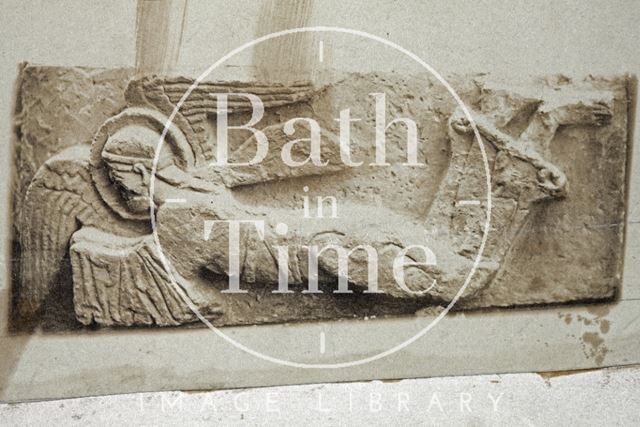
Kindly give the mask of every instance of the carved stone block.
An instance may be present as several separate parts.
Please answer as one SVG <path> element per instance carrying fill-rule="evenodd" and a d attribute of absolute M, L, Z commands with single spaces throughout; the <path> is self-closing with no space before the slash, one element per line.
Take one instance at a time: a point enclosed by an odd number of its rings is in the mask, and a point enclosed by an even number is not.
<path fill-rule="evenodd" d="M 429 75 L 347 74 L 320 88 L 304 82 L 286 86 L 247 82 L 204 82 L 193 88 L 193 79 L 180 77 L 134 79 L 130 71 L 26 66 L 22 72 L 16 119 L 17 130 L 14 190 L 14 266 L 15 326 L 34 320 L 57 329 L 96 324 L 100 326 L 176 326 L 200 321 L 194 310 L 217 326 L 376 316 L 411 315 L 455 303 L 453 310 L 612 300 L 620 287 L 624 232 L 630 79 L 624 76 L 575 80 L 560 75 L 509 84 L 478 75 L 449 77 L 473 119 L 472 124 L 463 108 Z M 245 129 L 228 133 L 229 163 L 221 162 L 219 146 L 222 113 L 232 127 L 250 124 L 256 109 L 249 96 L 260 97 L 265 111 L 259 122 L 251 124 L 268 139 L 268 149 L 257 164 L 239 166 L 256 155 L 259 137 Z M 239 229 L 239 246 L 233 250 L 231 228 L 218 227 L 214 221 L 261 220 L 261 230 Z M 309 218 L 309 204 L 333 196 L 323 218 Z M 417 149 L 411 153 L 409 122 L 392 119 L 411 116 L 416 122 Z M 353 250 L 343 266 L 337 249 L 313 254 L 313 246 Z M 240 293 L 229 292 L 235 258 Z M 347 137 L 339 116 L 347 108 L 352 119 Z M 309 142 L 316 125 L 321 129 L 319 151 Z M 375 142 L 383 131 L 387 144 L 383 156 Z M 284 273 L 288 280 L 287 293 L 278 287 Z M 380 128 L 379 107 L 388 118 Z M 431 253 L 415 251 L 426 242 Z M 371 270 L 371 255 L 373 250 L 378 264 Z M 372 292 L 372 273 L 376 278 L 377 292 Z"/>

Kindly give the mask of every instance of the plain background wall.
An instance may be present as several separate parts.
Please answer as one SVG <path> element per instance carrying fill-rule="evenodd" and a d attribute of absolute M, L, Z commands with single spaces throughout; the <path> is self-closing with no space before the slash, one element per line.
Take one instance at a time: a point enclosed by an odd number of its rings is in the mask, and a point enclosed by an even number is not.
<path fill-rule="evenodd" d="M 640 4 L 634 0 L 593 1 L 453 0 L 442 1 L 422 0 L 316 0 L 311 24 L 346 27 L 366 31 L 389 39 L 416 53 L 441 72 L 506 72 L 510 74 L 537 74 L 555 72 L 585 74 L 617 73 L 639 69 L 640 63 L 637 47 L 640 31 L 637 21 Z M 0 23 L 3 77 L 12 77 L 10 71 L 21 60 L 50 65 L 131 66 L 134 62 L 135 0 L 5 0 Z M 260 0 L 189 0 L 186 26 L 180 62 L 183 66 L 199 68 L 207 66 L 226 52 L 253 38 Z"/>

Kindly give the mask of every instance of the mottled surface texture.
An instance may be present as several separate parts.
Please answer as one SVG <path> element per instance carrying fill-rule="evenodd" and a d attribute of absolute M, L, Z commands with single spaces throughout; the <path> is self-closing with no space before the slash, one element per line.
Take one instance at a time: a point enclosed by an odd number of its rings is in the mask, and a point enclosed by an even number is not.
<path fill-rule="evenodd" d="M 379 426 L 398 425 L 417 426 L 429 423 L 445 426 L 475 425 L 514 425 L 601 426 L 604 419 L 608 425 L 632 426 L 640 423 L 640 367 L 633 367 L 587 371 L 465 376 L 382 382 L 378 381 L 335 384 L 325 384 L 218 391 L 147 393 L 0 405 L 0 414 L 8 425 L 101 426 L 108 424 L 135 424 L 175 426 L 191 425 L 206 426 L 217 423 L 233 426 L 287 426 L 293 423 L 311 426 L 323 426 L 335 424 Z"/>
<path fill-rule="evenodd" d="M 448 92 L 429 75 L 348 74 L 319 89 L 303 83 L 288 86 L 230 82 L 204 83 L 189 96 L 170 128 L 158 164 L 154 197 L 160 242 L 175 271 L 173 285 L 150 234 L 148 180 L 155 148 L 166 119 L 193 80 L 181 78 L 131 80 L 129 70 L 98 70 L 28 66 L 23 69 L 17 97 L 14 190 L 14 260 L 14 324 L 33 319 L 55 329 L 97 324 L 103 326 L 183 325 L 197 320 L 189 306 L 194 305 L 217 326 L 372 316 L 410 315 L 446 305 L 455 298 L 478 253 L 486 217 L 486 170 L 469 122 Z M 479 75 L 448 78 L 471 112 L 484 143 L 491 179 L 492 206 L 491 225 L 481 263 L 455 309 L 471 309 L 614 299 L 621 282 L 628 142 L 628 114 L 631 82 L 629 77 L 574 79 L 558 76 L 507 83 Z M 210 167 L 215 155 L 216 115 L 219 106 L 210 92 L 246 92 L 261 95 L 267 109 L 258 127 L 268 135 L 271 151 L 258 167 Z M 325 254 L 318 257 L 322 294 L 301 294 L 308 281 L 306 244 L 338 244 L 349 249 L 367 242 L 380 253 L 379 282 L 384 294 L 367 294 L 366 256 L 353 256 L 347 277 L 354 294 L 333 294 L 339 274 L 335 257 Z M 240 285 L 247 294 L 226 294 L 228 268 L 228 235 L 217 231 L 203 240 L 203 219 L 249 219 L 265 219 L 267 244 L 246 233 L 242 234 Z M 297 124 L 295 136 L 287 136 L 285 121 L 295 117 L 312 117 L 322 126 L 322 158 L 328 166 L 291 168 L 281 163 L 280 150 L 292 139 L 308 137 L 309 129 Z M 367 165 L 375 159 L 375 99 L 371 93 L 385 93 L 387 122 L 396 117 L 410 117 L 418 124 L 418 166 L 407 166 L 406 127 L 398 123 L 387 129 L 386 167 Z M 400 250 L 426 241 L 439 259 L 436 267 L 406 269 L 406 287 L 423 294 L 419 297 L 404 292 L 393 283 L 390 263 Z M 337 198 L 339 218 L 313 222 L 301 221 L 303 197 L 329 196 Z M 351 125 L 351 159 L 365 162 L 361 167 L 345 167 L 339 155 L 338 113 L 346 107 L 357 121 Z M 288 247 L 291 294 L 272 294 L 277 287 L 276 243 Z M 229 141 L 232 161 L 248 161 L 256 150 L 248 132 L 232 132 Z M 244 124 L 251 116 L 245 98 L 229 96 L 230 124 Z M 297 143 L 291 157 L 301 160 L 309 156 L 309 148 Z M 289 235 L 276 236 L 276 223 L 288 223 Z M 480 200 L 480 204 L 460 204 L 465 200 Z"/>

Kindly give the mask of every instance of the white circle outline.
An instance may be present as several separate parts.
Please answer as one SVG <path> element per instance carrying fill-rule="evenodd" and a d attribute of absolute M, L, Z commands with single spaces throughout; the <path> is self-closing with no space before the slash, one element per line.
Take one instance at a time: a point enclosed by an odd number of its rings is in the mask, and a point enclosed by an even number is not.
<path fill-rule="evenodd" d="M 211 324 L 209 320 L 205 318 L 193 304 L 183 290 L 175 281 L 169 261 L 165 257 L 157 234 L 154 203 L 150 203 L 150 217 L 153 238 L 157 246 L 160 258 L 176 290 L 187 305 L 199 319 L 203 323 L 219 336 L 236 347 L 258 358 L 280 365 L 306 369 L 337 369 L 360 365 L 374 361 L 395 353 L 419 339 L 435 326 L 449 311 L 453 307 L 468 285 L 479 264 L 485 247 L 490 225 L 492 203 L 491 194 L 491 177 L 484 145 L 479 131 L 467 107 L 452 87 L 437 71 L 415 54 L 391 41 L 363 31 L 340 27 L 322 26 L 314 26 L 288 29 L 268 34 L 248 42 L 229 52 L 213 64 L 198 77 L 181 98 L 169 117 L 160 138 L 153 161 L 149 185 L 149 200 L 153 200 L 155 176 L 162 146 L 165 137 L 176 115 L 184 102 L 195 88 L 216 68 L 240 52 L 265 41 L 290 34 L 310 32 L 325 32 L 344 33 L 362 37 L 379 42 L 408 56 L 430 72 L 448 91 L 462 110 L 469 121 L 480 148 L 485 170 L 487 190 L 486 220 L 479 250 L 472 267 L 463 285 L 445 309 L 432 321 L 412 337 L 397 345 L 387 350 L 368 357 L 347 362 L 328 364 L 310 364 L 285 360 L 264 354 L 245 346 L 227 335 Z"/>

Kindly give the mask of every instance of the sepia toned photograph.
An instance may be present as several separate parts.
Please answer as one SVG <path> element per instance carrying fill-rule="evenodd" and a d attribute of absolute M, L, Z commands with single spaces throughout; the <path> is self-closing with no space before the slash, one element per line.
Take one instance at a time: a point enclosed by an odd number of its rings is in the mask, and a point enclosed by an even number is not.
<path fill-rule="evenodd" d="M 596 1 L 240 0 L 4 0 L 1 30 L 3 165 L 0 314 L 0 425 L 637 425 L 640 421 L 640 227 L 640 169 L 637 165 L 639 3 L 631 0 Z"/>

